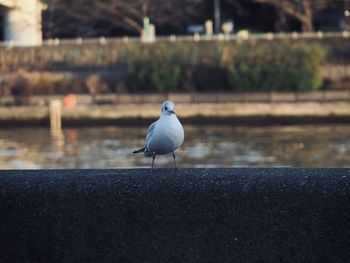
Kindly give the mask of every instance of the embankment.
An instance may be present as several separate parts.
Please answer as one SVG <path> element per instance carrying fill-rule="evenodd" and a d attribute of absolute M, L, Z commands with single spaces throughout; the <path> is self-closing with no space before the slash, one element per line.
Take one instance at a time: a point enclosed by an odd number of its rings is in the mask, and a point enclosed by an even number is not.
<path fill-rule="evenodd" d="M 350 102 L 326 102 L 322 103 L 316 102 L 276 103 L 265 103 L 261 102 L 251 103 L 246 103 L 176 103 L 176 111 L 178 116 L 183 123 L 209 124 L 283 124 L 306 123 L 339 123 L 350 122 Z M 151 121 L 159 117 L 160 109 L 161 104 L 149 103 L 138 104 L 132 103 L 124 103 L 126 104 L 106 105 L 87 105 L 79 106 L 73 109 L 63 109 L 62 120 L 64 126 L 95 125 L 146 125 Z M 23 106 L 19 107 L 0 107 L 0 125 L 4 127 L 6 126 L 37 125 L 48 125 L 49 121 L 49 111 L 47 106 Z"/>

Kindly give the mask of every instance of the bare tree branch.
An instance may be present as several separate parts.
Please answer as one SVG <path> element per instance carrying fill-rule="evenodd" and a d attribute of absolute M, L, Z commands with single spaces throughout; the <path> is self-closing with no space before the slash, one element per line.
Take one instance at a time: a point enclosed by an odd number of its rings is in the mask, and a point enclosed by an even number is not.
<path fill-rule="evenodd" d="M 314 14 L 320 11 L 330 5 L 332 1 L 330 0 L 301 0 L 297 1 L 289 0 L 254 0 L 258 3 L 264 3 L 273 5 L 276 8 L 286 14 L 296 19 L 302 23 L 304 31 L 313 31 L 313 20 Z"/>
<path fill-rule="evenodd" d="M 81 26 L 89 27 L 101 23 L 109 28 L 118 28 L 140 33 L 142 29 L 143 18 L 146 16 L 150 18 L 151 22 L 158 26 L 167 25 L 175 25 L 192 16 L 196 13 L 196 7 L 200 1 L 176 0 L 100 0 L 96 1 L 92 0 L 46 0 L 48 6 L 48 10 L 52 16 L 52 23 L 59 25 L 69 22 L 76 24 L 81 23 Z"/>

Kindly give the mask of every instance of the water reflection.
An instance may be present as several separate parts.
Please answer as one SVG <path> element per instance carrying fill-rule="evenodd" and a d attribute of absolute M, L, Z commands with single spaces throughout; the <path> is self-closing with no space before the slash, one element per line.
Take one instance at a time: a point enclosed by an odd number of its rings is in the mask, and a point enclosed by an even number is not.
<path fill-rule="evenodd" d="M 262 167 L 273 166 L 319 167 L 350 167 L 350 125 L 314 126 L 309 126 L 282 126 L 262 127 L 198 126 L 185 126 L 185 142 L 182 148 L 178 151 L 177 160 L 181 167 L 217 167 L 258 166 Z M 105 168 L 128 167 L 149 167 L 151 160 L 142 156 L 142 154 L 137 155 L 130 153 L 143 144 L 147 128 L 113 127 L 98 127 L 94 128 L 64 129 L 62 136 L 51 136 L 49 129 L 40 128 L 4 129 L 0 130 L 0 169 L 57 168 Z M 170 155 L 157 157 L 156 166 L 173 167 L 172 159 Z"/>

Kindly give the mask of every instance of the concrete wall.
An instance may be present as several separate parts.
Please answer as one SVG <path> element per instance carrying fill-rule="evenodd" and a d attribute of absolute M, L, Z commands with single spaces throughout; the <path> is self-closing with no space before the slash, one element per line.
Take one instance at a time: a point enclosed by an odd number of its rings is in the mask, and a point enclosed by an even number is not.
<path fill-rule="evenodd" d="M 4 19 L 4 41 L 11 45 L 22 46 L 34 46 L 43 44 L 42 43 L 41 12 L 42 12 L 43 6 L 40 0 L 0 0 L 0 5 L 5 6 L 6 8 Z"/>
<path fill-rule="evenodd" d="M 221 262 L 270 262 L 327 262 L 348 263 L 350 258 L 350 169 L 306 169 L 276 168 L 272 169 L 205 169 L 157 170 L 153 173 L 148 169 L 112 170 L 68 170 L 0 171 L 0 262 Z"/>

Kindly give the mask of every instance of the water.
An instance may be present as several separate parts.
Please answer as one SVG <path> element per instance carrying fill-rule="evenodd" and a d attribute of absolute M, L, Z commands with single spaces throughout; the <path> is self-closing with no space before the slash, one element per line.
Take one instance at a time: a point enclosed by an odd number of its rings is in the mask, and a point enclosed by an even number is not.
<path fill-rule="evenodd" d="M 281 166 L 304 167 L 350 167 L 350 125 L 306 125 L 300 126 L 243 127 L 221 126 L 185 126 L 185 142 L 182 148 L 177 151 L 177 159 L 179 167 L 224 167 L 255 166 L 262 167 Z M 0 130 L 0 169 L 61 168 L 108 168 L 149 167 L 151 162 L 151 158 L 146 158 L 141 154 L 130 153 L 143 145 L 147 127 L 95 127 L 93 128 L 72 128 L 64 130 L 64 137 L 51 137 L 48 129 L 42 128 L 13 128 Z M 172 167 L 172 159 L 171 155 L 156 157 L 156 167 Z"/>

